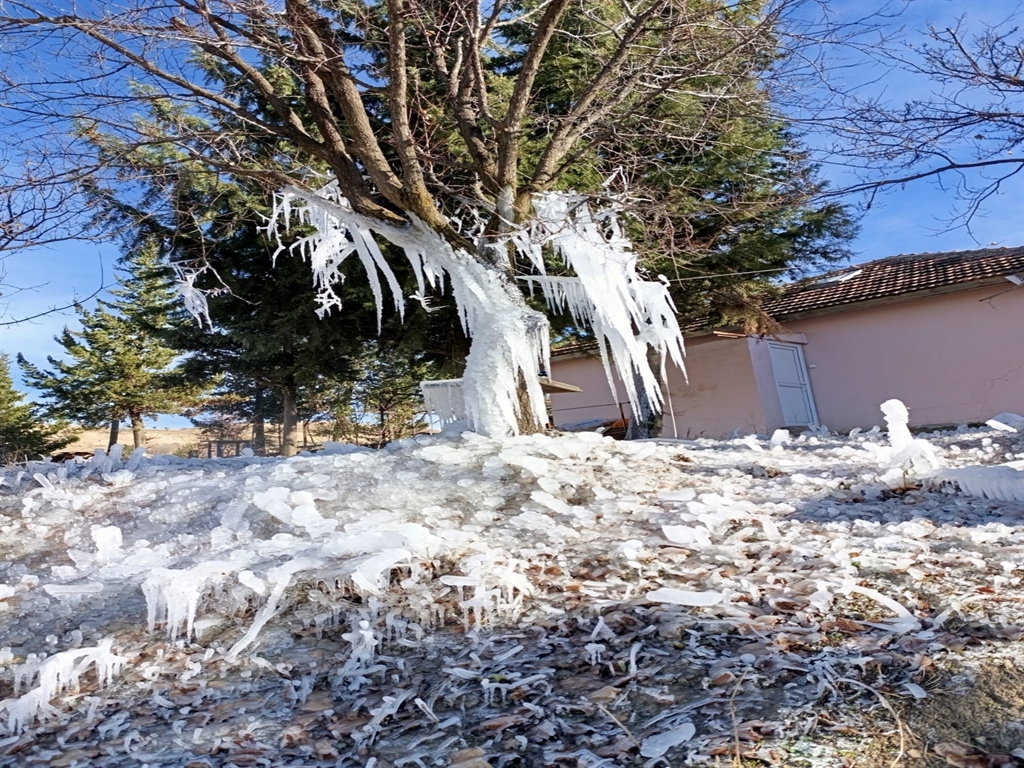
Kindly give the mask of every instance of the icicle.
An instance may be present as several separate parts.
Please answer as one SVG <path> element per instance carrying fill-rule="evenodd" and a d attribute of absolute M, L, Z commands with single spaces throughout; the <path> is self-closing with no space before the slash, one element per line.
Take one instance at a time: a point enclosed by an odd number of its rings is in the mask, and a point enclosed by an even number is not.
<path fill-rule="evenodd" d="M 463 392 L 463 384 L 462 379 L 423 381 L 420 385 L 426 411 L 437 416 L 442 426 L 466 419 L 466 410 Z"/>
<path fill-rule="evenodd" d="M 407 563 L 412 559 L 411 551 L 401 548 L 392 548 L 373 554 L 349 564 L 355 566 L 349 576 L 358 590 L 364 594 L 381 595 L 386 590 L 391 570 L 400 563 Z M 347 568 L 342 571 L 347 572 Z"/>
<path fill-rule="evenodd" d="M 614 207 L 594 215 L 584 197 L 561 193 L 548 193 L 536 197 L 534 202 L 538 215 L 533 228 L 533 241 L 550 241 L 557 252 L 578 275 L 578 279 L 538 276 L 525 278 L 530 284 L 541 287 L 550 308 L 555 311 L 569 311 L 577 322 L 589 325 L 594 332 L 611 390 L 615 391 L 613 370 L 623 384 L 635 413 L 639 410 L 638 379 L 650 402 L 660 409 L 664 399 L 655 374 L 647 359 L 647 348 L 653 348 L 660 358 L 660 378 L 665 381 L 665 361 L 670 360 L 685 374 L 682 335 L 675 316 L 674 308 L 665 283 L 639 280 L 636 270 L 636 258 L 617 221 Z"/>
<path fill-rule="evenodd" d="M 225 658 L 232 661 L 247 647 L 254 641 L 264 626 L 276 613 L 281 599 L 297 572 L 318 567 L 324 563 L 321 559 L 307 557 L 299 557 L 269 570 L 267 574 L 267 579 L 272 585 L 271 591 L 267 601 L 254 618 L 253 623 L 242 638 L 235 643 L 228 652 Z"/>
<path fill-rule="evenodd" d="M 0 711 L 7 710 L 7 730 L 12 733 L 20 733 L 37 720 L 55 716 L 59 713 L 49 703 L 52 699 L 70 688 L 77 687 L 79 679 L 91 667 L 95 667 L 100 686 L 108 686 L 127 659 L 111 652 L 113 640 L 107 637 L 95 647 L 72 649 L 55 654 L 40 663 L 32 660 L 15 671 L 16 692 L 23 680 L 37 677 L 37 686 L 16 699 L 10 699 L 0 702 Z"/>
<path fill-rule="evenodd" d="M 342 638 L 351 644 L 350 656 L 343 669 L 347 672 L 369 669 L 373 663 L 379 641 L 369 621 L 361 620 L 353 631 L 342 634 Z"/>
<path fill-rule="evenodd" d="M 1024 473 L 1010 466 L 970 466 L 966 467 L 936 470 L 923 477 L 929 485 L 937 486 L 947 483 L 956 484 L 964 494 L 996 500 L 1013 501 L 1024 501 Z"/>
<path fill-rule="evenodd" d="M 185 637 L 190 638 L 193 633 L 196 614 L 200 597 L 210 584 L 221 581 L 225 576 L 239 568 L 238 564 L 225 561 L 210 561 L 186 570 L 177 570 L 155 567 L 141 586 L 147 602 L 149 631 L 153 631 L 158 622 L 165 622 L 169 638 L 173 641 L 181 634 L 182 625 L 185 625 Z"/>

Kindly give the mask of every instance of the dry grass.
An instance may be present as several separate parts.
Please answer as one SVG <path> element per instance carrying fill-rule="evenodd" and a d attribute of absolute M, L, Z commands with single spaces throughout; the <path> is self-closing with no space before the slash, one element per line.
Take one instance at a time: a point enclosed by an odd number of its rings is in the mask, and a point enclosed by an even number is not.
<path fill-rule="evenodd" d="M 151 428 L 146 429 L 147 439 L 147 449 L 150 454 L 172 454 L 196 445 L 201 439 L 201 430 L 196 428 L 178 429 Z M 108 429 L 93 429 L 80 432 L 76 440 L 61 451 L 78 452 L 92 452 L 98 449 L 106 449 L 109 435 Z M 132 431 L 122 427 L 118 440 L 129 449 L 132 445 Z"/>

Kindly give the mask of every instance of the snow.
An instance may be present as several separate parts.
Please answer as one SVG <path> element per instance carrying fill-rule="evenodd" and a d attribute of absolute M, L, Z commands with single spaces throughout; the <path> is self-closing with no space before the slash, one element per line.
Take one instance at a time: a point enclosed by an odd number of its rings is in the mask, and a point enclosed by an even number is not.
<path fill-rule="evenodd" d="M 713 764 L 712 750 L 737 738 L 730 710 L 751 722 L 779 721 L 756 738 L 781 746 L 787 729 L 827 703 L 859 717 L 879 700 L 844 679 L 874 688 L 880 674 L 912 700 L 930 692 L 914 663 L 924 651 L 953 665 L 963 649 L 947 627 L 983 623 L 993 638 L 1014 636 L 1024 618 L 1024 504 L 1008 489 L 1023 473 L 1002 463 L 1024 460 L 1024 435 L 982 428 L 922 436 L 939 468 L 902 467 L 900 487 L 888 480 L 897 448 L 877 433 L 727 440 L 617 442 L 593 433 L 489 438 L 471 432 L 404 439 L 377 451 L 337 444 L 324 453 L 283 459 L 248 457 L 207 460 L 99 454 L 88 462 L 42 463 L 1 471 L 0 538 L 0 762 L 87 752 L 80 764 L 176 766 L 246 750 L 266 751 L 273 765 L 444 764 L 456 750 L 481 747 L 493 766 L 518 756 L 536 766 L 582 750 L 621 766 L 613 745 L 673 764 Z M 989 655 L 1012 653 L 993 639 L 981 643 Z M 781 697 L 755 712 L 757 700 L 770 689 Z M 572 735 L 580 712 L 592 730 Z M 678 662 L 690 673 L 655 671 Z M 692 691 L 678 681 L 697 674 Z"/>

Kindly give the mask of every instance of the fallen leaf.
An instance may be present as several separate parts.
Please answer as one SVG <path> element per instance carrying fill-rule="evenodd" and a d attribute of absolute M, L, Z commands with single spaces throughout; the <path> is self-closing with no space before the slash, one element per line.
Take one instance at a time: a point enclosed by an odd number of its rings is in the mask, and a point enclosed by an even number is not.
<path fill-rule="evenodd" d="M 299 709 L 306 712 L 317 712 L 334 708 L 334 702 L 329 691 L 315 691 L 308 697 L 304 703 L 300 705 Z"/>
<path fill-rule="evenodd" d="M 598 757 L 607 758 L 619 757 L 630 753 L 636 746 L 635 742 L 628 738 L 622 738 L 612 744 L 595 749 L 594 752 Z"/>
<path fill-rule="evenodd" d="M 523 722 L 527 719 L 521 715 L 504 715 L 484 721 L 479 725 L 484 729 L 489 730 L 500 731 Z"/>
<path fill-rule="evenodd" d="M 491 764 L 483 757 L 485 754 L 484 750 L 478 747 L 474 747 L 453 753 L 451 762 L 449 768 L 493 768 Z"/>
<path fill-rule="evenodd" d="M 607 703 L 613 701 L 619 696 L 620 692 L 618 689 L 613 686 L 606 686 L 587 695 L 587 698 L 592 701 L 599 703 Z"/>
<path fill-rule="evenodd" d="M 322 760 L 337 760 L 340 756 L 334 745 L 326 739 L 320 739 L 314 745 L 315 755 Z"/>

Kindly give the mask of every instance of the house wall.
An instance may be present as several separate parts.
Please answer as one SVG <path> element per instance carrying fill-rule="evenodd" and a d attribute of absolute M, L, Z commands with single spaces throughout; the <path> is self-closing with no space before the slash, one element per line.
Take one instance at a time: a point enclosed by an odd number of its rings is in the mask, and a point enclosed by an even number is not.
<path fill-rule="evenodd" d="M 742 433 L 765 432 L 765 416 L 746 338 L 702 337 L 686 341 L 688 384 L 681 371 L 670 369 L 668 376 L 677 433 L 673 433 L 672 415 L 666 407 L 663 435 L 667 437 L 724 437 L 738 429 Z M 556 359 L 552 360 L 552 377 L 556 380 L 581 386 L 582 393 L 555 394 L 551 396 L 555 426 L 595 419 L 620 419 L 619 401 L 623 413 L 629 417 L 631 410 L 620 383 L 616 381 L 618 401 L 610 392 L 600 360 L 591 358 Z"/>
<path fill-rule="evenodd" d="M 885 424 L 878 404 L 898 397 L 909 407 L 912 426 L 982 422 L 1003 411 L 1024 413 L 1024 288 L 1006 284 L 786 323 L 788 331 L 804 334 L 807 340 L 804 350 L 820 422 L 834 430 L 843 431 Z"/>
<path fill-rule="evenodd" d="M 997 285 L 785 323 L 789 339 L 802 345 L 819 422 L 839 432 L 885 424 L 878 405 L 895 397 L 908 405 L 912 426 L 944 425 L 984 421 L 1001 412 L 1024 413 L 1024 287 Z M 707 336 L 687 341 L 688 384 L 678 370 L 668 372 L 679 437 L 724 437 L 735 431 L 768 434 L 783 422 L 766 347 L 758 340 Z M 555 424 L 621 417 L 619 405 L 610 393 L 599 360 L 581 358 L 564 360 L 554 359 L 552 378 L 581 386 L 583 393 L 552 395 Z M 667 408 L 663 435 L 674 436 Z M 621 412 L 631 414 L 620 385 Z"/>

